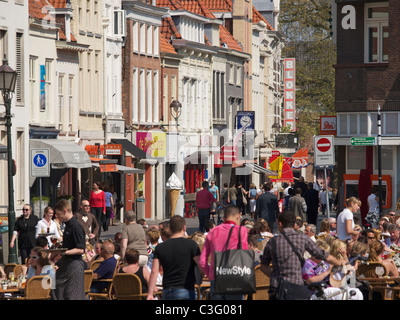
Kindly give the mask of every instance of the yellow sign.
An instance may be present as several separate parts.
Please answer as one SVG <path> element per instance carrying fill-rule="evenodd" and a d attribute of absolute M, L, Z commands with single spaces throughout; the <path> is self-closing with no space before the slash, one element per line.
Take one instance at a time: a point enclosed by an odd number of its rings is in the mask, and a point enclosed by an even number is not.
<path fill-rule="evenodd" d="M 167 141 L 165 132 L 138 132 L 136 136 L 136 145 L 148 154 L 153 157 L 166 157 L 166 147 Z"/>
<path fill-rule="evenodd" d="M 270 165 L 269 169 L 278 172 L 278 176 L 269 176 L 272 177 L 277 178 L 277 179 L 281 178 L 282 172 L 283 160 L 283 156 L 281 155 L 271 162 Z"/>

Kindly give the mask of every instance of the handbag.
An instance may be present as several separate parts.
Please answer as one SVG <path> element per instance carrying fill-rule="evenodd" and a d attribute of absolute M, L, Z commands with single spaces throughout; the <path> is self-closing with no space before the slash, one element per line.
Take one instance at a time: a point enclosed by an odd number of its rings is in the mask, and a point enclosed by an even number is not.
<path fill-rule="evenodd" d="M 306 286 L 293 283 L 285 280 L 282 278 L 278 272 L 279 282 L 278 280 L 277 300 L 309 300 L 312 294 L 311 290 Z M 282 229 L 281 233 L 286 240 L 292 248 L 292 249 L 299 259 L 302 268 L 306 260 L 299 253 L 294 245 L 287 236 Z M 276 256 L 276 239 L 275 236 L 272 240 L 273 250 Z M 279 268 L 277 268 L 277 269 L 279 273 Z"/>
<path fill-rule="evenodd" d="M 228 238 L 223 251 L 219 252 L 215 250 L 214 257 L 214 272 L 215 278 L 214 289 L 214 293 L 223 295 L 228 294 L 233 295 L 250 294 L 256 292 L 256 287 L 254 265 L 254 250 L 246 250 L 242 249 L 240 230 L 241 227 L 239 227 L 238 249 L 233 249 L 227 250 L 232 231 L 234 227 L 233 225 L 229 232 Z"/>
<path fill-rule="evenodd" d="M 247 200 L 245 195 L 243 189 L 241 189 L 242 191 L 242 198 L 243 200 L 242 201 L 244 205 L 247 205 Z"/>

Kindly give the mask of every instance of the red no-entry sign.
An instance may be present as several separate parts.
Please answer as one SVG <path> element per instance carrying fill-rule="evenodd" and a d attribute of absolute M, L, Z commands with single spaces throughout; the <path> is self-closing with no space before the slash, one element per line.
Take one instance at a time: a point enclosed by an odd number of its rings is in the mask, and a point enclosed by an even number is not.
<path fill-rule="evenodd" d="M 321 138 L 316 141 L 316 145 L 317 149 L 321 152 L 325 152 L 329 151 L 332 145 L 330 140 L 326 138 Z"/>
<path fill-rule="evenodd" d="M 320 167 L 333 166 L 335 165 L 334 146 L 333 136 L 315 136 L 314 139 L 314 162 L 316 167 Z"/>

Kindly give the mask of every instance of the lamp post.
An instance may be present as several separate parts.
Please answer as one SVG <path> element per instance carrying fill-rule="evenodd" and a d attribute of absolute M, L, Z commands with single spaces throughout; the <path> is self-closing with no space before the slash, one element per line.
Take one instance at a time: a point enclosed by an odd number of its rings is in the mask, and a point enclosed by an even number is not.
<path fill-rule="evenodd" d="M 176 123 L 176 128 L 178 132 L 178 120 L 181 114 L 181 112 L 182 104 L 177 100 L 175 100 L 171 102 L 170 106 L 170 110 L 171 116 L 175 119 Z"/>
<path fill-rule="evenodd" d="M 0 89 L 2 92 L 3 99 L 6 112 L 5 119 L 6 117 L 7 139 L 8 172 L 8 225 L 9 243 L 11 243 L 12 233 L 14 229 L 15 223 L 14 194 L 13 179 L 13 165 L 14 167 L 12 156 L 11 123 L 11 103 L 12 95 L 14 91 L 16 82 L 17 72 L 12 69 L 8 64 L 8 60 L 4 57 L 2 66 L 0 66 Z M 8 263 L 17 263 L 17 259 L 16 246 L 13 246 L 13 248 L 9 248 Z"/>

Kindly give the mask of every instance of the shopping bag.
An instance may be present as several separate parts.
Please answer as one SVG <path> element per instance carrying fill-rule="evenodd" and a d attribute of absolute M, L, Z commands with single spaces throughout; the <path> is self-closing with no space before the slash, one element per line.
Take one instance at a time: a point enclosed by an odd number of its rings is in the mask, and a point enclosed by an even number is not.
<path fill-rule="evenodd" d="M 239 229 L 239 240 L 238 249 L 233 249 L 227 250 L 228 245 L 232 231 L 234 227 L 233 226 L 230 230 L 224 251 L 219 252 L 215 250 L 214 257 L 214 275 L 215 280 L 214 285 L 214 292 L 217 294 L 227 295 L 225 294 L 233 295 L 250 294 L 256 291 L 254 264 L 254 250 L 246 250 L 242 249 L 240 233 L 240 226 Z"/>

